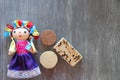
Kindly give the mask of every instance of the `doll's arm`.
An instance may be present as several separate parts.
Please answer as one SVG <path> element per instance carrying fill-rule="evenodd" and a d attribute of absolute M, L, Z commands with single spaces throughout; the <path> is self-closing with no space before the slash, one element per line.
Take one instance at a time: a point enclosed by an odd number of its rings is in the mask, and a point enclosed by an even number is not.
<path fill-rule="evenodd" d="M 33 42 L 28 42 L 28 46 L 27 44 L 26 49 L 30 52 L 34 54 L 37 52 L 34 46 Z"/>
<path fill-rule="evenodd" d="M 12 38 L 12 40 L 10 44 L 8 55 L 10 55 L 10 56 L 14 54 L 16 51 L 15 42 Z"/>

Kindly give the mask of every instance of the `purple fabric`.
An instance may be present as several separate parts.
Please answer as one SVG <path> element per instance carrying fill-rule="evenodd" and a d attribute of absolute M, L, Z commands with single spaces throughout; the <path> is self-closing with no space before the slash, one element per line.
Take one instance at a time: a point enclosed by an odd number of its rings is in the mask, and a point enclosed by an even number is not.
<path fill-rule="evenodd" d="M 32 54 L 33 53 L 19 54 L 17 53 L 12 57 L 9 68 L 11 70 L 20 70 L 18 71 L 23 70 L 31 70 L 37 67 L 38 67 L 38 65 Z"/>

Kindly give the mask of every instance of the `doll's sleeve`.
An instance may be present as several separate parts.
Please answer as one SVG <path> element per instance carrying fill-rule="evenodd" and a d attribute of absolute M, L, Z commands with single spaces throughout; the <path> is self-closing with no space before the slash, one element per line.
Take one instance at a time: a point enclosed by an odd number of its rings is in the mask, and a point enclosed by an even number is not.
<path fill-rule="evenodd" d="M 10 44 L 9 51 L 15 53 L 16 51 L 15 40 L 14 42 L 13 38 Z"/>
<path fill-rule="evenodd" d="M 31 46 L 34 52 L 38 52 L 37 51 L 35 47 L 33 42 L 31 40 Z"/>
<path fill-rule="evenodd" d="M 26 50 L 30 50 L 31 49 L 31 45 L 29 41 L 27 41 L 27 44 L 25 48 Z"/>

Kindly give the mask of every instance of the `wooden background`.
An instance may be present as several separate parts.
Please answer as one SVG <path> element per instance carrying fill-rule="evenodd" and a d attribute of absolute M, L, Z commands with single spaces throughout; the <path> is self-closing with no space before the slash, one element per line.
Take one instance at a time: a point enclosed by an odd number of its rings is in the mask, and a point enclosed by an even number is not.
<path fill-rule="evenodd" d="M 83 60 L 74 67 L 70 67 L 59 55 L 59 61 L 57 65 L 54 69 L 50 70 L 48 70 L 44 69 L 40 64 L 40 66 L 42 73 L 40 76 L 30 79 L 23 79 L 26 80 L 120 80 L 120 26 L 120 0 L 0 0 L 0 54 L 0 80 L 18 80 L 16 79 L 11 79 L 6 76 L 7 72 L 7 66 L 11 58 L 7 54 L 8 48 L 10 43 L 10 39 L 9 38 L 5 39 L 3 36 L 5 24 L 10 23 L 16 19 L 28 20 L 33 21 L 40 33 L 41 32 L 47 29 L 51 29 L 55 31 L 58 37 L 57 42 L 61 37 L 65 37 L 83 56 Z M 35 43 L 39 52 L 39 53 L 34 55 L 38 62 L 39 62 L 39 57 L 42 52 L 47 50 L 51 50 L 52 49 L 48 47 L 44 47 L 40 42 L 40 38 L 39 40 L 35 41 Z"/>

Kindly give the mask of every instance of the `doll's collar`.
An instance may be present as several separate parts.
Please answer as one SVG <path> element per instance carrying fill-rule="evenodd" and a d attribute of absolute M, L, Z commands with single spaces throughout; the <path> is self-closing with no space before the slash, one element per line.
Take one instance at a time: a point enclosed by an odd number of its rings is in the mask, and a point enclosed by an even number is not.
<path fill-rule="evenodd" d="M 14 41 L 21 42 L 27 41 L 25 40 L 16 40 Z"/>

